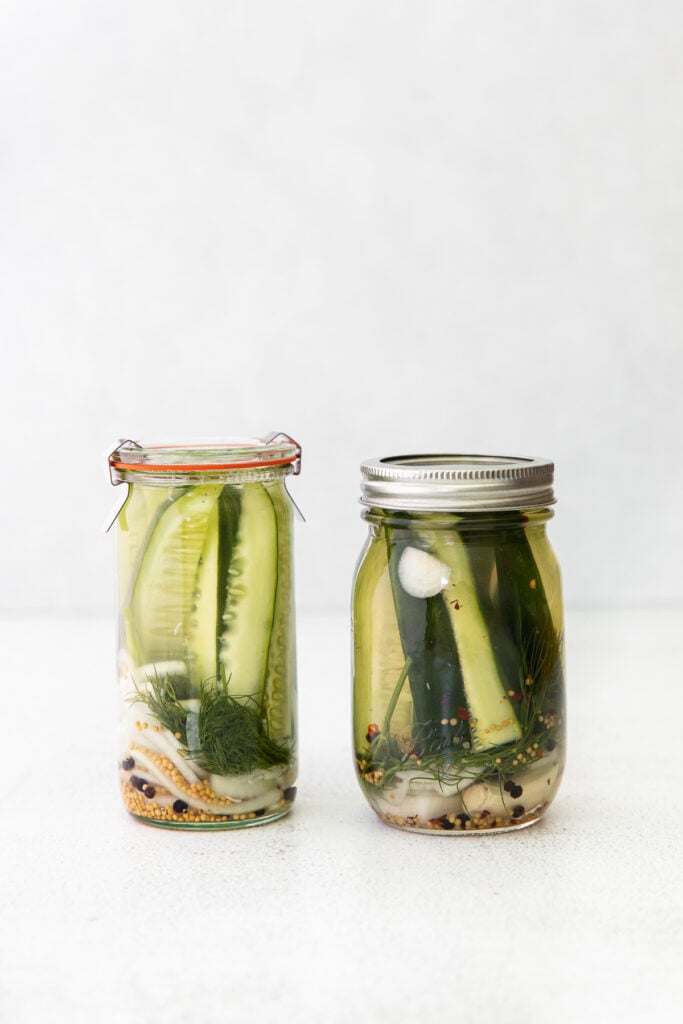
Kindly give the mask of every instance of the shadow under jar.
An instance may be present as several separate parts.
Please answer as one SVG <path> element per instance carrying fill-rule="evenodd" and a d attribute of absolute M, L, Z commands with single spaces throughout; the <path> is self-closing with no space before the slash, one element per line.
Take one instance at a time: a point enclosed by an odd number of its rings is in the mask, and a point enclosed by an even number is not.
<path fill-rule="evenodd" d="M 475 455 L 415 455 L 370 460 L 362 464 L 362 501 L 370 532 L 357 567 L 353 599 L 354 744 L 358 779 L 371 807 L 386 823 L 412 831 L 454 835 L 516 830 L 539 820 L 558 790 L 565 759 L 563 615 L 559 567 L 545 533 L 553 498 L 553 464 L 549 460 Z"/>
<path fill-rule="evenodd" d="M 285 476 L 298 471 L 301 449 L 284 434 L 269 439 L 228 441 L 215 444 L 159 445 L 126 441 L 109 458 L 112 481 L 128 485 L 128 494 L 116 519 L 118 596 L 118 671 L 121 723 L 119 773 L 123 800 L 130 814 L 152 825 L 190 829 L 223 829 L 261 824 L 281 817 L 291 808 L 296 792 L 295 634 L 292 559 L 292 504 L 285 487 Z"/>

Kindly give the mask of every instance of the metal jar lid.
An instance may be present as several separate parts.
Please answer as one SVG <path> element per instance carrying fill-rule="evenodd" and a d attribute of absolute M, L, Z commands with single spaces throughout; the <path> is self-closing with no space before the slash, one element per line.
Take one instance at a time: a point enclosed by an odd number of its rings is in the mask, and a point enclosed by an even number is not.
<path fill-rule="evenodd" d="M 361 502 L 368 506 L 406 511 L 498 511 L 545 507 L 555 502 L 553 490 L 554 464 L 549 459 L 483 455 L 445 454 L 418 454 L 369 459 L 362 463 Z"/>

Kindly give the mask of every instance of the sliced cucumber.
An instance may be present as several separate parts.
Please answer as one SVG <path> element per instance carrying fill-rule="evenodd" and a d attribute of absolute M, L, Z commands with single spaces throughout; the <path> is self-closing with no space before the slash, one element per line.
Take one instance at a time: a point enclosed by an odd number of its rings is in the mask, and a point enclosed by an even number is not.
<path fill-rule="evenodd" d="M 354 629 L 353 640 L 355 692 L 354 731 L 355 750 L 360 751 L 367 745 L 367 731 L 370 724 L 381 726 L 394 690 L 405 664 L 405 660 L 388 569 L 386 545 L 374 541 L 361 558 L 354 593 Z M 412 712 L 410 689 L 406 685 L 401 691 L 391 717 L 392 731 L 399 734 L 410 731 Z"/>
<path fill-rule="evenodd" d="M 121 638 L 125 640 L 130 655 L 133 661 L 139 663 L 142 659 L 141 652 L 137 649 L 136 636 L 130 613 L 130 597 L 140 564 L 149 539 L 163 510 L 170 505 L 179 492 L 174 493 L 166 488 L 149 487 L 136 484 L 129 484 L 128 496 L 117 518 L 118 541 L 117 548 L 117 574 L 120 593 L 127 595 L 121 614 Z"/>
<path fill-rule="evenodd" d="M 158 661 L 187 660 L 190 626 L 199 566 L 209 531 L 215 523 L 215 508 L 222 489 L 218 484 L 194 487 L 160 508 L 160 513 L 154 523 L 141 556 L 132 586 L 130 600 L 125 617 L 129 642 L 134 659 L 138 664 Z"/>
<path fill-rule="evenodd" d="M 525 531 L 528 544 L 533 558 L 538 569 L 545 593 L 550 613 L 556 633 L 560 634 L 562 630 L 563 618 L 563 603 L 561 587 L 561 575 L 555 554 L 546 534 L 545 525 L 534 525 L 530 524 Z"/>
<path fill-rule="evenodd" d="M 250 696 L 263 701 L 270 640 L 272 631 L 277 587 L 278 539 L 277 522 L 272 500 L 262 484 L 254 482 L 241 485 L 241 512 L 237 535 L 227 572 L 225 601 L 222 615 L 218 659 L 232 696 Z"/>
<path fill-rule="evenodd" d="M 463 676 L 459 655 L 443 593 L 451 574 L 451 567 L 416 546 L 416 537 L 387 530 L 389 547 L 389 565 L 394 601 L 405 655 L 411 659 L 409 680 L 413 704 L 413 733 L 417 751 L 423 755 L 439 751 L 446 752 L 449 758 L 457 754 L 457 744 L 471 742 Z M 425 567 L 432 578 L 425 588 Z"/>
<path fill-rule="evenodd" d="M 411 539 L 402 532 L 386 528 L 388 571 L 404 659 L 410 658 L 409 684 L 413 705 L 413 719 L 415 723 L 428 723 L 434 720 L 438 712 L 436 700 L 436 684 L 427 671 L 425 655 L 425 643 L 427 632 L 427 601 L 409 594 L 401 585 L 398 569 L 404 550 L 410 545 Z"/>
<path fill-rule="evenodd" d="M 200 684 L 218 678 L 220 674 L 219 644 L 223 626 L 222 619 L 225 608 L 227 579 L 239 523 L 241 498 L 238 487 L 225 485 L 211 514 L 206 536 L 198 566 L 193 593 L 193 606 L 189 623 L 188 652 L 191 678 L 195 692 Z"/>
<path fill-rule="evenodd" d="M 295 704 L 292 688 L 296 685 L 296 644 L 293 609 L 294 609 L 292 531 L 292 504 L 281 482 L 276 482 L 266 486 L 275 510 L 278 542 L 277 567 L 277 585 L 274 614 L 274 623 L 269 645 L 267 674 L 265 686 L 264 707 L 267 713 L 269 736 L 275 740 L 293 740 L 296 733 Z"/>
<path fill-rule="evenodd" d="M 201 683 L 217 677 L 216 623 L 219 585 L 219 550 L 221 542 L 219 527 L 219 502 L 216 502 L 210 513 L 207 530 L 198 565 L 193 589 L 191 614 L 188 621 L 188 652 L 189 674 L 195 692 Z"/>
<path fill-rule="evenodd" d="M 540 696 L 547 695 L 549 687 L 562 687 L 561 637 L 555 626 L 539 568 L 530 545 L 528 529 L 520 523 L 519 527 L 504 534 L 496 547 L 496 567 L 498 598 L 501 618 L 506 627 L 506 634 L 512 638 L 520 684 L 519 689 L 521 700 L 518 716 L 527 718 L 528 724 L 536 717 Z"/>
<path fill-rule="evenodd" d="M 511 703 L 498 664 L 494 647 L 495 639 L 483 613 L 475 577 L 464 541 L 456 531 L 449 531 L 446 536 L 435 532 L 430 535 L 430 552 L 451 568 L 451 579 L 443 593 L 458 651 L 469 712 L 473 747 L 477 749 L 485 749 L 520 739 L 521 729 Z"/>

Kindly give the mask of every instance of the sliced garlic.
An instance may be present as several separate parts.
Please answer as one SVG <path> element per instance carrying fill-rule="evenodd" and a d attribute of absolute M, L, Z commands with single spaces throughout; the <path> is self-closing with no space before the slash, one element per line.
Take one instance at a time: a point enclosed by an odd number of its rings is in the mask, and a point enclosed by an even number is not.
<path fill-rule="evenodd" d="M 448 585 L 452 573 L 448 566 L 428 553 L 415 547 L 410 546 L 405 548 L 399 560 L 398 571 L 399 580 L 404 590 L 413 597 L 426 598 L 434 596 L 440 592 Z"/>

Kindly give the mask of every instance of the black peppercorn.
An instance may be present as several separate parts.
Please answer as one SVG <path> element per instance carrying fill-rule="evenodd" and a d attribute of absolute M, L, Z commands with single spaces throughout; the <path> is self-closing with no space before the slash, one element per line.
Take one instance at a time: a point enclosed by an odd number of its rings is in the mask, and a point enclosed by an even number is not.
<path fill-rule="evenodd" d="M 283 793 L 284 800 L 288 802 L 293 802 L 296 796 L 297 792 L 297 787 L 292 786 L 285 789 Z"/>
<path fill-rule="evenodd" d="M 130 775 L 130 782 L 133 787 L 140 791 L 143 791 L 145 786 L 147 785 L 146 780 L 134 775 Z"/>
<path fill-rule="evenodd" d="M 121 764 L 121 768 L 126 771 L 132 770 L 135 766 L 135 762 L 132 757 L 128 757 L 123 760 Z"/>

